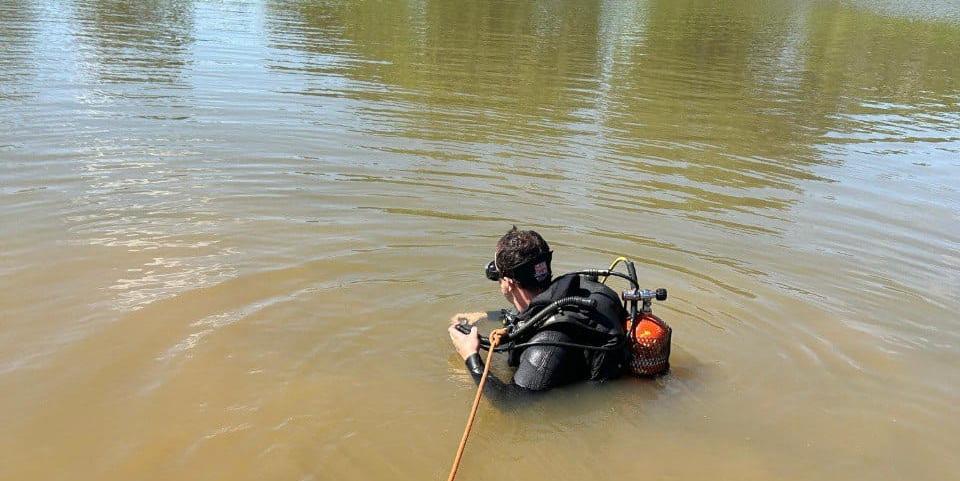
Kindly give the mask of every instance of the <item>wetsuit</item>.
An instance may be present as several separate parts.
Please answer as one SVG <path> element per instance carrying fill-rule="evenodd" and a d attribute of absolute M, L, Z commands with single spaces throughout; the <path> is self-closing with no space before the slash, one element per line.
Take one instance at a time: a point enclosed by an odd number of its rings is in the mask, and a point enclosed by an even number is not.
<path fill-rule="evenodd" d="M 566 346 L 534 345 L 512 353 L 510 364 L 516 367 L 512 383 L 506 383 L 489 374 L 484 393 L 494 404 L 502 406 L 523 398 L 531 397 L 537 392 L 570 383 L 586 380 L 603 380 L 619 375 L 622 359 L 607 353 L 606 358 L 594 351 Z M 563 276 L 556 279 L 547 291 L 537 296 L 520 316 L 529 318 L 553 300 L 573 295 L 585 297 L 601 292 L 603 296 L 592 296 L 604 303 L 603 308 L 588 314 L 595 327 L 602 330 L 606 326 L 614 335 L 623 333 L 619 320 L 625 314 L 615 293 L 595 282 L 583 280 L 576 276 Z M 556 322 L 546 324 L 523 343 L 551 342 L 596 345 L 600 343 L 596 338 L 589 339 L 576 329 L 571 329 L 571 323 Z M 479 353 L 473 353 L 464 363 L 477 382 L 484 370 L 484 363 Z"/>
<path fill-rule="evenodd" d="M 581 349 L 558 346 L 532 346 L 524 350 L 519 357 L 519 364 L 514 374 L 512 383 L 506 383 L 489 374 L 483 394 L 495 404 L 501 406 L 508 405 L 521 399 L 531 397 L 538 391 L 544 391 L 561 385 L 588 379 L 589 371 Z M 555 330 L 544 330 L 537 333 L 531 338 L 531 342 L 576 342 L 569 335 Z M 478 383 L 484 368 L 484 362 L 479 353 L 474 353 L 465 362 L 467 369 Z"/>

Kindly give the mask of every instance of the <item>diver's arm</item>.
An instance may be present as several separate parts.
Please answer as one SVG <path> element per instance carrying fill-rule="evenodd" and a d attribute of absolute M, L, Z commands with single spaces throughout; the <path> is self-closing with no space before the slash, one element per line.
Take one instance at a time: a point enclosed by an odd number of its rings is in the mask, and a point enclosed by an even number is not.
<path fill-rule="evenodd" d="M 493 373 L 489 373 L 484 388 L 484 397 L 488 399 L 497 408 L 502 410 L 522 403 L 538 394 L 536 391 L 527 389 L 514 383 L 506 383 L 497 378 Z M 474 353 L 465 359 L 465 366 L 476 382 L 480 381 L 485 365 L 480 353 Z"/>
<path fill-rule="evenodd" d="M 484 393 L 496 407 L 503 408 L 534 397 L 540 392 L 577 380 L 584 378 L 586 365 L 579 350 L 561 346 L 535 345 L 525 349 L 521 355 L 519 364 L 511 383 L 505 383 L 489 373 Z M 555 342 L 568 343 L 574 340 L 567 335 L 559 331 L 546 330 L 538 333 L 531 338 L 529 342 Z M 479 353 L 474 353 L 465 359 L 466 368 L 478 383 L 484 368 L 484 363 Z"/>
<path fill-rule="evenodd" d="M 579 350 L 561 346 L 542 345 L 538 346 L 534 345 L 523 350 L 517 370 L 513 375 L 513 384 L 504 384 L 508 386 L 515 386 L 528 391 L 545 391 L 577 379 L 583 376 L 585 366 L 582 361 Z M 530 339 L 529 343 L 572 343 L 573 339 L 568 335 L 558 331 L 547 330 L 538 332 Z M 483 360 L 478 353 L 465 359 L 467 369 L 478 381 L 483 373 Z"/>
<path fill-rule="evenodd" d="M 452 324 L 448 329 L 451 340 L 458 353 L 464 361 L 468 371 L 473 377 L 478 383 L 484 369 L 484 363 L 479 353 L 479 339 L 476 326 L 472 326 L 468 335 L 457 329 L 457 324 Z M 484 395 L 496 406 L 501 409 L 529 396 L 533 392 L 511 383 L 505 383 L 498 379 L 493 374 L 489 374 L 484 389 Z"/>
<path fill-rule="evenodd" d="M 513 377 L 514 384 L 530 391 L 544 391 L 570 382 L 584 379 L 586 375 L 586 364 L 581 350 L 574 348 L 548 344 L 553 343 L 573 343 L 574 339 L 562 332 L 553 330 L 543 330 L 532 336 L 528 342 L 532 344 L 543 343 L 547 345 L 534 345 L 524 349 L 520 356 L 518 367 Z"/>

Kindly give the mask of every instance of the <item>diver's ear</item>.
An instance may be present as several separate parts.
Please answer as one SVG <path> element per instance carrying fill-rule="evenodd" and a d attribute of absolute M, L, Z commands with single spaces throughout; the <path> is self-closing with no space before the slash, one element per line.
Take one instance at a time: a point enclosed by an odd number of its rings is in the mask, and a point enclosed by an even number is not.
<path fill-rule="evenodd" d="M 503 279 L 508 289 L 514 289 L 516 286 L 516 281 L 512 278 L 507 277 L 503 277 Z"/>

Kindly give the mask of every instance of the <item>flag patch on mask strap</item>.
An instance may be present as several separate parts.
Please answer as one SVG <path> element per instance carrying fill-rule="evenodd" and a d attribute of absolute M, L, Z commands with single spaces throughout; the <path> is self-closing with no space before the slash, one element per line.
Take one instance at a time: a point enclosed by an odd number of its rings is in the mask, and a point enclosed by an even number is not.
<path fill-rule="evenodd" d="M 539 281 L 542 281 L 548 277 L 550 273 L 546 262 L 539 262 L 534 267 L 535 272 L 534 273 L 535 278 Z"/>

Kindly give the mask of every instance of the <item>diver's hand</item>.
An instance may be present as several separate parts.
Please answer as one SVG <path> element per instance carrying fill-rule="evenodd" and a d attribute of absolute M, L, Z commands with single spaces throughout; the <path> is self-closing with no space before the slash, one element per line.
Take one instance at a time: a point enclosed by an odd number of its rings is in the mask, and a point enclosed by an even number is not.
<path fill-rule="evenodd" d="M 472 326 L 469 334 L 464 334 L 456 329 L 456 324 L 451 324 L 448 329 L 451 340 L 459 355 L 465 360 L 479 351 L 479 335 L 476 327 Z"/>
<path fill-rule="evenodd" d="M 465 323 L 472 326 L 481 321 L 487 318 L 487 312 L 471 312 L 469 313 L 461 313 L 454 315 L 451 319 L 451 324 Z"/>

